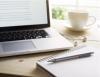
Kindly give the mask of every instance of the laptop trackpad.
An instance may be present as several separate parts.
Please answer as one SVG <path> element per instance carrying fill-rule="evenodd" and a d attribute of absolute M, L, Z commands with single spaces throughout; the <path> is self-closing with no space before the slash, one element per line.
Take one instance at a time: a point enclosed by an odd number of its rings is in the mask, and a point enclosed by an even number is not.
<path fill-rule="evenodd" d="M 20 51 L 18 52 L 23 51 L 31 51 L 35 49 L 36 48 L 34 44 L 31 40 L 27 40 L 23 41 L 15 41 L 7 42 L 3 42 L 2 45 L 3 51 L 7 52 L 16 51 Z"/>

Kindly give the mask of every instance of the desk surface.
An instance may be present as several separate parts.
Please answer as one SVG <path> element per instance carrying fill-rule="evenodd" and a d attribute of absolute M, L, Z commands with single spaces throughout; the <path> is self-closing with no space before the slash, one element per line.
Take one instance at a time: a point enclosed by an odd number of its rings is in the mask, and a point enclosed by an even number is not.
<path fill-rule="evenodd" d="M 36 68 L 36 64 L 37 60 L 38 60 L 45 57 L 59 53 L 61 53 L 57 51 L 55 52 L 41 53 L 37 54 L 25 55 L 21 56 L 17 56 L 4 58 L 0 58 L 0 73 L 3 74 L 19 75 L 25 76 L 40 77 L 48 77 L 49 75 L 49 74 L 42 70 L 40 70 Z M 56 28 L 59 32 L 67 38 L 68 38 L 67 36 L 67 35 L 71 37 L 75 38 L 74 40 L 71 38 L 69 38 L 71 41 L 77 40 L 81 41 L 80 38 L 76 39 L 76 38 L 76 37 L 80 36 L 78 37 L 86 35 L 90 34 L 89 35 L 93 34 L 96 35 L 97 35 L 97 36 L 99 39 L 98 33 L 99 32 L 95 31 L 96 33 L 94 34 L 94 30 L 93 32 L 91 31 L 88 32 L 90 33 L 84 32 L 86 33 L 82 32 L 84 33 L 77 32 L 79 33 L 73 32 L 71 32 L 67 30 L 67 29 L 63 27 L 61 29 L 61 25 L 60 27 Z M 99 42 L 98 42 L 94 40 L 90 41 L 92 40 L 89 41 L 85 43 L 87 44 L 94 45 L 99 47 L 100 45 L 100 39 L 99 41 Z"/>

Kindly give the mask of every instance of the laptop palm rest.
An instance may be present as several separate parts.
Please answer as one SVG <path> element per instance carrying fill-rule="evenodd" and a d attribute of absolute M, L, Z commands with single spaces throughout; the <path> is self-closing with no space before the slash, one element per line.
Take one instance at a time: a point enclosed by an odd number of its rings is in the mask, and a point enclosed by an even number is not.
<path fill-rule="evenodd" d="M 24 51 L 30 51 L 31 49 L 31 51 L 35 49 L 36 48 L 34 44 L 31 40 L 26 40 L 22 41 L 23 40 L 19 41 L 15 41 L 7 42 L 3 42 L 2 45 L 1 45 L 4 52 L 10 52 L 19 51 L 17 52 Z"/>

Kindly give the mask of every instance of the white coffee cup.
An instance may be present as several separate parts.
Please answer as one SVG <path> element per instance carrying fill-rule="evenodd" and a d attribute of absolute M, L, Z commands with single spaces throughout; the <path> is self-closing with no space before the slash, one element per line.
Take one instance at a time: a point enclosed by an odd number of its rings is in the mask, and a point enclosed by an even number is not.
<path fill-rule="evenodd" d="M 77 31 L 83 31 L 88 29 L 92 27 L 92 25 L 96 22 L 96 18 L 93 16 L 88 16 L 90 15 L 86 12 L 69 12 L 68 14 L 71 25 L 71 29 Z M 88 24 L 89 19 L 91 19 L 91 23 Z"/>

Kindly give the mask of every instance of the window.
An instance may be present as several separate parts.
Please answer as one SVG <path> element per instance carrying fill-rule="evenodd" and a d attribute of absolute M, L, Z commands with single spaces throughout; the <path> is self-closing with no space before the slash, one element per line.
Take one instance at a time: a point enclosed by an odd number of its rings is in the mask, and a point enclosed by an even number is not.
<path fill-rule="evenodd" d="M 88 11 L 90 16 L 95 16 L 97 20 L 100 20 L 100 0 L 50 0 L 52 5 L 52 10 L 53 8 L 52 13 L 52 14 L 55 12 L 53 11 L 58 11 L 58 18 L 56 17 L 54 18 L 62 20 L 63 20 L 67 18 L 67 16 L 65 14 L 66 14 L 70 11 L 72 10 L 79 9 L 83 10 Z M 54 16 L 51 17 L 53 18 L 55 17 Z M 60 17 L 61 14 L 62 17 Z M 65 16 L 62 15 L 64 14 Z M 65 10 L 62 10 L 63 9 Z M 61 11 L 63 12 L 60 12 Z M 97 22 L 98 24 L 98 21 Z"/>

